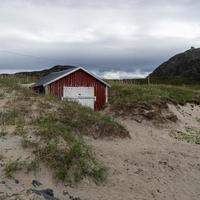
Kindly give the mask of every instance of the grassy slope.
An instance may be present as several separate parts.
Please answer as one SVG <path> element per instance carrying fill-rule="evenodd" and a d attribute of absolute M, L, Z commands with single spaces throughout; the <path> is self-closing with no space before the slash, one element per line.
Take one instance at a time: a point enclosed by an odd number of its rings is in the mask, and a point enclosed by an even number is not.
<path fill-rule="evenodd" d="M 155 101 L 163 99 L 166 99 L 174 101 L 178 103 L 183 104 L 187 102 L 200 102 L 200 85 L 199 88 L 197 86 L 193 87 L 189 86 L 188 87 L 184 86 L 161 85 L 145 85 L 129 84 L 113 83 L 112 85 L 112 89 L 110 92 L 109 100 L 111 105 L 124 104 L 139 102 L 150 101 Z"/>
<path fill-rule="evenodd" d="M 112 88 L 110 91 L 109 100 L 109 108 L 112 113 L 116 115 L 126 116 L 130 116 L 136 119 L 146 118 L 148 120 L 163 121 L 168 120 L 172 121 L 176 121 L 176 116 L 171 115 L 169 112 L 167 116 L 165 116 L 162 114 L 164 110 L 168 112 L 167 102 L 171 102 L 180 104 L 184 104 L 188 102 L 191 102 L 199 104 L 200 102 L 200 86 L 194 85 L 196 86 L 187 85 L 189 86 L 184 86 L 164 85 L 160 84 L 158 85 L 132 84 L 128 83 L 116 82 L 115 83 L 111 82 Z"/>
<path fill-rule="evenodd" d="M 2 101 L 7 101 L 0 114 L 1 126 L 1 136 L 8 134 L 4 132 L 6 126 L 15 125 L 15 134 L 21 136 L 22 140 L 22 146 L 25 148 L 30 148 L 35 157 L 28 168 L 36 168 L 40 162 L 46 163 L 54 172 L 56 178 L 65 181 L 72 183 L 81 181 L 85 177 L 90 177 L 96 182 L 100 182 L 104 180 L 106 172 L 105 168 L 97 159 L 91 147 L 86 144 L 82 136 L 85 135 L 91 136 L 97 138 L 102 138 L 107 137 L 111 138 L 116 137 L 129 137 L 128 132 L 119 124 L 109 117 L 99 113 L 95 113 L 91 110 L 74 103 L 60 101 L 59 99 L 47 96 L 43 96 L 36 94 L 28 89 L 21 87 L 17 84 L 18 80 L 9 78 L 0 79 L 0 96 Z M 24 163 L 17 163 L 13 160 L 5 169 L 6 174 L 10 176 L 12 171 L 20 170 Z M 28 139 L 29 134 L 33 134 L 37 140 L 32 140 Z"/>

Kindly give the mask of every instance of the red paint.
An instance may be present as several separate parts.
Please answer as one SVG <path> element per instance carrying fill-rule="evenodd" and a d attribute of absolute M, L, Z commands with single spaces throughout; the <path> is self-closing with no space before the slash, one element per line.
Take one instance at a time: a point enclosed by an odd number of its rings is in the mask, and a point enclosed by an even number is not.
<path fill-rule="evenodd" d="M 106 102 L 106 88 L 107 86 L 99 81 L 89 74 L 80 69 L 66 76 L 48 85 L 48 91 L 50 95 L 61 97 L 63 96 L 63 90 L 64 86 L 73 87 L 94 87 L 95 96 L 96 96 L 95 106 L 95 110 L 101 110 L 104 106 Z"/>

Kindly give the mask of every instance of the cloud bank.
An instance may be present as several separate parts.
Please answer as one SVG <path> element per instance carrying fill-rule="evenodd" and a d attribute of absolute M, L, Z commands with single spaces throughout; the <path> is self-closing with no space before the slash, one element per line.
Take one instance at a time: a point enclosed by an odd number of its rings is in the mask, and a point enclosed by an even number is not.
<path fill-rule="evenodd" d="M 138 70 L 132 72 L 120 71 L 113 70 L 111 71 L 98 72 L 94 71 L 93 73 L 102 78 L 107 79 L 127 79 L 140 78 L 144 78 L 148 76 L 149 72 L 142 72 Z"/>

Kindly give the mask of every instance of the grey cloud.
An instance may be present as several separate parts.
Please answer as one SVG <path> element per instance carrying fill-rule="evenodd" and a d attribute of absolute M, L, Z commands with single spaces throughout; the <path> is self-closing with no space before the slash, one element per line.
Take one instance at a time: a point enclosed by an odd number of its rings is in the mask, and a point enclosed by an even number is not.
<path fill-rule="evenodd" d="M 191 0 L 134 0 L 75 0 L 39 0 L 3 0 L 0 9 L 0 69 L 37 69 L 50 66 L 56 64 L 67 64 L 84 65 L 93 70 L 99 71 L 100 73 L 112 71 L 124 71 L 132 73 L 138 70 L 142 73 L 151 71 L 151 70 L 174 54 L 187 49 L 191 46 L 199 46 L 200 44 L 199 1 Z M 34 55 L 32 57 L 19 54 Z"/>

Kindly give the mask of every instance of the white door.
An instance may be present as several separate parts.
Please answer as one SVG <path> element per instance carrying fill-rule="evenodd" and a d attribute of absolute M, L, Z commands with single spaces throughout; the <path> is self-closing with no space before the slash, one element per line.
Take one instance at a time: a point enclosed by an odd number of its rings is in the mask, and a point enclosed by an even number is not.
<path fill-rule="evenodd" d="M 64 87 L 63 92 L 63 98 L 66 99 L 73 101 L 75 101 L 81 104 L 81 105 L 89 107 L 93 109 L 94 111 L 94 104 L 95 100 L 94 91 L 94 87 Z"/>

